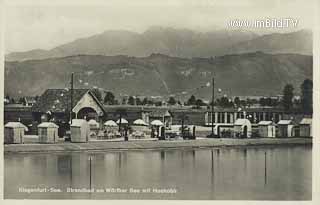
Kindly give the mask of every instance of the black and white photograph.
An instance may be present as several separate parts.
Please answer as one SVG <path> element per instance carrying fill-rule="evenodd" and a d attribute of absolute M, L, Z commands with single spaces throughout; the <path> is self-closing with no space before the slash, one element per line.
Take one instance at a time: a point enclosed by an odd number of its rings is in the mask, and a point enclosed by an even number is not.
<path fill-rule="evenodd" d="M 316 137 L 314 115 L 314 25 L 316 0 L 308 2 L 303 0 L 164 0 L 145 0 L 43 1 L 16 0 L 4 2 L 2 17 L 4 67 L 3 72 L 3 119 L 2 123 L 3 171 L 3 200 L 30 200 L 36 199 L 51 200 L 162 200 L 214 201 L 218 200 L 267 201 L 312 201 L 314 197 L 313 158 L 313 141 Z"/>

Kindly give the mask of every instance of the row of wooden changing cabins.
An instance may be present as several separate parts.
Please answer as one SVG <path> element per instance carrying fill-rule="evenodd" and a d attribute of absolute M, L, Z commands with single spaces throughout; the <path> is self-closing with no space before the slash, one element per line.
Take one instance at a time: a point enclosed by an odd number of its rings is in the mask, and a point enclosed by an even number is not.
<path fill-rule="evenodd" d="M 234 123 L 232 127 L 232 131 L 234 136 L 239 135 L 239 136 L 243 135 L 246 129 L 246 136 L 244 136 L 248 138 L 253 137 L 306 137 L 312 137 L 312 118 L 304 118 L 296 125 L 293 120 L 280 120 L 277 124 L 271 121 L 261 121 L 256 125 L 254 127 L 248 119 L 237 119 L 235 123 Z M 217 125 L 215 130 L 217 135 L 221 136 L 221 132 L 228 130 L 231 131 L 230 126 L 223 124 Z M 256 136 L 254 136 L 253 131 L 255 129 Z"/>
<path fill-rule="evenodd" d="M 298 135 L 294 133 L 294 128 L 298 125 L 296 125 L 290 120 L 282 120 L 275 124 L 271 121 L 262 121 L 258 123 L 258 132 L 261 137 L 312 137 L 312 119 L 308 118 L 304 118 L 299 124 L 299 133 Z M 28 128 L 20 122 L 10 122 L 5 125 L 4 136 L 4 143 L 9 144 L 16 143 L 14 144 L 24 143 L 24 134 Z M 86 120 L 80 119 L 73 119 L 70 127 L 71 135 L 71 142 L 87 142 L 89 139 L 90 131 L 90 127 Z M 38 135 L 39 143 L 55 143 L 59 141 L 58 130 L 58 126 L 52 122 L 44 122 L 38 125 Z M 235 134 L 243 134 L 245 129 L 248 134 L 244 137 L 252 138 L 252 126 L 249 120 L 245 119 L 239 119 L 232 125 L 232 129 Z M 230 125 L 228 126 L 221 124 L 222 125 L 217 124 L 215 127 L 215 132 L 219 135 L 224 130 L 230 129 Z M 278 132 L 275 132 L 277 128 Z"/>
<path fill-rule="evenodd" d="M 19 144 L 24 143 L 24 134 L 28 129 L 26 126 L 19 122 L 9 122 L 5 125 L 4 134 L 4 144 Z M 59 126 L 52 122 L 44 122 L 38 125 L 38 137 L 39 143 L 55 143 L 59 141 L 58 130 Z M 87 142 L 89 137 L 90 131 L 89 125 L 86 120 L 80 119 L 73 119 L 70 127 L 71 137 L 71 142 Z"/>

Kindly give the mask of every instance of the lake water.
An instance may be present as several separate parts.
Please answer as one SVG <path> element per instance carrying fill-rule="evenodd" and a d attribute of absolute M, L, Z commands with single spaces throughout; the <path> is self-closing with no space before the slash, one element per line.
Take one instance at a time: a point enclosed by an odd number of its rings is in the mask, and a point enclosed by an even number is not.
<path fill-rule="evenodd" d="M 22 154 L 4 154 L 4 198 L 9 199 L 166 199 L 223 200 L 312 200 L 312 146 L 280 146 L 276 147 L 225 148 L 213 149 L 158 150 L 129 151 L 91 153 Z M 80 192 L 67 192 L 67 188 L 73 188 Z M 89 157 L 92 156 L 91 167 Z M 27 190 L 37 192 L 26 193 Z M 89 192 L 90 187 L 95 192 Z M 37 190 L 31 190 L 31 188 L 40 188 Z"/>

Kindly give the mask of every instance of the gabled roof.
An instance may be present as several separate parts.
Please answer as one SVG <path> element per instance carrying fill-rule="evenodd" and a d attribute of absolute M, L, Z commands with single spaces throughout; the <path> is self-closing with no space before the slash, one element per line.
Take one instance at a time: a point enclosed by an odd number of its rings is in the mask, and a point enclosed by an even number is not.
<path fill-rule="evenodd" d="M 247 119 L 244 119 L 241 118 L 237 119 L 234 123 L 234 125 L 247 125 L 252 123 Z"/>
<path fill-rule="evenodd" d="M 271 121 L 261 121 L 257 124 L 260 125 L 271 125 L 274 123 Z"/>
<path fill-rule="evenodd" d="M 302 125 L 311 125 L 312 123 L 312 118 L 303 118 L 300 122 L 299 124 Z"/>
<path fill-rule="evenodd" d="M 288 125 L 292 124 L 292 120 L 280 120 L 278 123 L 278 125 Z"/>
<path fill-rule="evenodd" d="M 24 128 L 26 132 L 27 130 L 28 132 L 28 128 L 23 124 L 19 122 L 7 122 L 9 123 L 5 124 L 5 128 Z"/>
<path fill-rule="evenodd" d="M 66 112 L 70 110 L 70 105 L 71 101 L 70 96 L 70 90 L 64 89 L 47 89 L 40 97 L 38 101 L 33 105 L 32 110 L 34 112 L 44 112 L 44 113 L 49 111 L 52 112 Z M 95 100 L 98 103 L 102 110 L 104 110 L 102 105 L 90 91 L 89 89 L 74 89 L 73 92 L 73 104 L 72 108 L 74 108 L 81 98 L 87 93 L 89 93 Z"/>

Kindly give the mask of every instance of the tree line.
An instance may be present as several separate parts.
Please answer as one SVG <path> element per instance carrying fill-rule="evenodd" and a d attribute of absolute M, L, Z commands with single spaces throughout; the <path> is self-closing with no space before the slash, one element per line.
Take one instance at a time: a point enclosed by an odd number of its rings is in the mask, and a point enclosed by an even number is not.
<path fill-rule="evenodd" d="M 280 107 L 289 112 L 295 109 L 300 109 L 300 111 L 306 114 L 312 114 L 313 110 L 313 101 L 312 97 L 313 91 L 313 82 L 309 79 L 305 79 L 300 86 L 300 94 L 298 100 L 294 95 L 294 88 L 292 84 L 286 84 L 283 89 L 282 95 L 282 99 L 280 100 L 276 98 L 268 97 L 262 97 L 259 99 L 240 99 L 238 96 L 233 99 L 229 99 L 226 95 L 215 99 L 214 106 L 225 108 L 248 107 L 258 104 L 263 107 Z M 91 91 L 99 101 L 107 105 L 118 105 L 122 104 L 135 105 L 149 105 L 162 106 L 163 104 L 174 105 L 179 105 L 190 106 L 193 108 L 198 109 L 204 106 L 208 107 L 212 105 L 212 102 L 206 103 L 203 100 L 192 95 L 190 97 L 187 101 L 183 103 L 172 96 L 165 102 L 160 100 L 152 99 L 145 97 L 142 99 L 138 97 L 130 96 L 122 98 L 121 102 L 118 101 L 113 93 L 110 91 L 104 93 L 104 97 L 99 89 L 92 89 Z M 23 98 L 16 100 L 8 95 L 6 95 L 5 100 L 5 104 L 16 103 L 21 103 L 23 100 Z"/>

